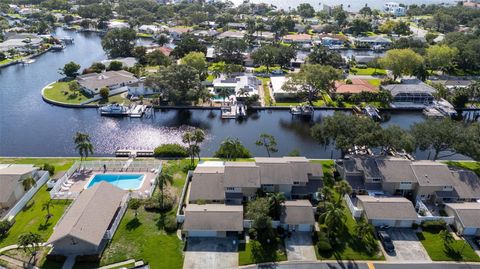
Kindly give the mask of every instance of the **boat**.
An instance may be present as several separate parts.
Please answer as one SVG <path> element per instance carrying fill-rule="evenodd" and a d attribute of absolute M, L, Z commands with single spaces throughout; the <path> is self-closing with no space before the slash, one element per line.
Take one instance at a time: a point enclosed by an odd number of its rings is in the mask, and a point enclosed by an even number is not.
<path fill-rule="evenodd" d="M 246 115 L 246 106 L 244 104 L 240 103 L 237 106 L 237 117 L 245 117 Z"/>
<path fill-rule="evenodd" d="M 308 105 L 300 105 L 296 106 L 291 106 L 290 109 L 290 113 L 295 116 L 301 116 L 310 117 L 312 116 L 314 112 L 314 108 L 312 106 Z"/>
<path fill-rule="evenodd" d="M 364 109 L 364 113 L 369 117 L 374 120 L 380 120 L 382 119 L 379 113 L 379 110 L 376 108 L 370 105 L 367 105 Z"/>
<path fill-rule="evenodd" d="M 430 106 L 425 108 L 424 108 L 422 112 L 427 118 L 438 119 L 446 118 L 445 117 L 445 115 L 440 111 L 435 108 L 435 107 Z"/>
<path fill-rule="evenodd" d="M 237 106 L 235 105 L 231 105 L 229 106 L 222 106 L 221 109 L 221 118 L 224 119 L 236 119 L 237 117 Z"/>
<path fill-rule="evenodd" d="M 352 106 L 353 112 L 357 115 L 363 115 L 363 112 L 361 108 L 356 105 L 354 105 Z"/>
<path fill-rule="evenodd" d="M 293 115 L 301 115 L 301 106 L 290 106 L 290 113 Z"/>
<path fill-rule="evenodd" d="M 63 37 L 59 39 L 65 44 L 73 44 L 74 42 L 74 38 L 70 37 Z"/>
<path fill-rule="evenodd" d="M 53 51 L 60 51 L 64 49 L 66 47 L 62 44 L 55 44 L 57 45 L 52 45 L 51 48 Z"/>
<path fill-rule="evenodd" d="M 22 62 L 20 63 L 25 64 L 30 64 L 35 62 L 35 59 L 24 59 L 20 61 Z"/>
<path fill-rule="evenodd" d="M 103 116 L 123 116 L 128 115 L 128 107 L 125 106 L 121 104 L 111 104 L 104 106 L 100 107 L 100 114 Z"/>

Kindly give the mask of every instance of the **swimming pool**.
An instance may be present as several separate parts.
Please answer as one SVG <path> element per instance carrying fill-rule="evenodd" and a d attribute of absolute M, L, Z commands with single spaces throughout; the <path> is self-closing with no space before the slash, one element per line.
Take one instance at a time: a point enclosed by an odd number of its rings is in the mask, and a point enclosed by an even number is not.
<path fill-rule="evenodd" d="M 103 181 L 107 182 L 120 188 L 126 190 L 135 190 L 140 189 L 144 181 L 145 175 L 141 174 L 97 174 L 93 176 L 85 187 L 87 189 Z"/>

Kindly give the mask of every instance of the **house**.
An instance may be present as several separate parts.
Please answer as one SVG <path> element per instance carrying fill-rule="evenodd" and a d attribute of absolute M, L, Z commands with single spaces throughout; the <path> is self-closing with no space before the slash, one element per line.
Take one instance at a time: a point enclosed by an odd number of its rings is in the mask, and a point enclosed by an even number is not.
<path fill-rule="evenodd" d="M 340 35 L 328 34 L 323 34 L 319 35 L 319 40 L 321 45 L 331 48 L 339 48 L 343 47 L 346 43 L 348 39 L 344 36 Z"/>
<path fill-rule="evenodd" d="M 391 106 L 394 107 L 419 108 L 424 108 L 429 105 L 434 101 L 434 93 L 436 93 L 436 89 L 417 79 L 403 79 L 401 84 L 393 84 L 382 86 L 385 90 L 389 90 L 393 98 Z"/>
<path fill-rule="evenodd" d="M 385 3 L 383 8 L 384 12 L 395 16 L 397 17 L 400 16 L 405 16 L 406 12 L 406 8 L 399 5 L 401 4 L 394 2 L 388 2 L 386 3 Z"/>
<path fill-rule="evenodd" d="M 393 42 L 389 39 L 378 35 L 377 36 L 373 36 L 359 37 L 354 40 L 355 45 L 358 47 L 368 47 L 366 48 L 374 47 L 378 47 L 385 48 L 389 47 L 392 43 Z"/>
<path fill-rule="evenodd" d="M 231 29 L 244 30 L 247 28 L 247 24 L 245 23 L 238 23 L 234 22 L 231 22 L 227 23 L 227 28 Z"/>
<path fill-rule="evenodd" d="M 243 76 L 231 77 L 227 78 L 223 77 L 217 78 L 213 80 L 214 93 L 218 94 L 221 90 L 226 89 L 233 95 L 238 98 L 239 97 L 245 97 L 254 95 L 258 95 L 258 87 L 262 83 L 255 76 L 247 75 L 241 75 Z"/>
<path fill-rule="evenodd" d="M 214 37 L 218 35 L 219 33 L 218 31 L 214 30 L 195 30 L 197 31 L 193 31 L 192 33 L 195 37 L 204 38 Z"/>
<path fill-rule="evenodd" d="M 163 30 L 162 27 L 156 26 L 158 25 L 140 25 L 142 26 L 138 27 L 138 31 L 141 33 L 153 35 L 160 33 Z"/>
<path fill-rule="evenodd" d="M 217 34 L 217 39 L 243 39 L 245 35 L 246 34 L 242 31 L 226 31 L 224 32 L 223 32 L 218 35 Z"/>
<path fill-rule="evenodd" d="M 226 197 L 224 183 L 224 173 L 225 169 L 222 164 L 222 166 L 200 166 L 195 169 L 191 181 L 190 192 L 188 198 L 190 203 L 195 203 L 199 202 L 206 203 L 223 203 Z"/>
<path fill-rule="evenodd" d="M 312 36 L 308 34 L 289 34 L 291 35 L 286 35 L 282 37 L 282 39 L 285 43 L 294 44 L 310 44 L 312 41 Z"/>
<path fill-rule="evenodd" d="M 386 225 L 399 228 L 408 228 L 413 226 L 411 225 L 419 219 L 411 201 L 403 197 L 377 197 L 366 195 L 357 195 L 357 207 L 363 211 L 363 215 L 368 221 L 368 222 L 374 226 L 382 226 Z"/>
<path fill-rule="evenodd" d="M 52 255 L 99 255 L 107 243 L 113 236 L 117 227 L 113 224 L 116 220 L 117 224 L 123 216 L 127 205 L 128 193 L 107 182 L 101 182 L 92 187 L 84 190 L 72 204 L 69 209 L 63 216 L 54 229 L 53 233 L 46 243 L 53 245 Z"/>
<path fill-rule="evenodd" d="M 463 235 L 473 235 L 480 236 L 480 202 L 471 202 L 469 203 L 449 203 L 445 204 L 445 212 L 450 216 L 454 216 L 454 224 L 453 224 L 456 229 L 458 234 Z"/>
<path fill-rule="evenodd" d="M 270 85 L 269 85 L 275 99 L 277 101 L 284 99 L 293 99 L 297 97 L 297 96 L 296 92 L 284 90 L 283 85 L 287 82 L 288 78 L 284 76 L 272 76 L 270 81 Z"/>
<path fill-rule="evenodd" d="M 84 75 L 79 76 L 78 75 L 76 79 L 84 91 L 92 95 L 98 94 L 101 88 L 107 87 L 111 90 L 126 86 L 131 83 L 137 82 L 138 80 L 132 73 L 122 70 L 118 71 L 107 71 L 99 74 L 97 73 L 92 73 Z"/>
<path fill-rule="evenodd" d="M 292 231 L 305 232 L 309 232 L 313 231 L 315 223 L 314 212 L 314 208 L 309 200 L 292 200 L 290 201 L 285 201 L 282 207 L 280 222 L 287 230 Z"/>
<path fill-rule="evenodd" d="M 102 60 L 101 63 L 108 67 L 109 66 L 111 62 L 120 62 L 122 63 L 122 67 L 134 67 L 138 62 L 136 58 L 134 57 L 125 57 L 123 58 L 117 58 L 105 60 Z"/>
<path fill-rule="evenodd" d="M 456 80 L 447 80 L 442 82 L 442 83 L 446 88 L 450 90 L 458 88 L 466 88 L 471 87 L 469 86 L 473 84 L 473 81 L 464 79 L 460 79 Z"/>
<path fill-rule="evenodd" d="M 151 95 L 156 93 L 154 89 L 149 87 L 145 85 L 145 81 L 141 80 L 138 80 L 138 81 L 127 85 L 128 89 L 128 95 L 133 96 L 142 96 Z"/>
<path fill-rule="evenodd" d="M 5 34 L 5 41 L 0 42 L 0 52 L 6 52 L 13 49 L 19 52 L 31 52 L 37 49 L 41 46 L 43 42 L 43 38 L 35 34 L 25 33 L 16 34 L 18 33 L 13 33 L 11 34 Z"/>
<path fill-rule="evenodd" d="M 188 237 L 225 237 L 231 234 L 237 234 L 243 231 L 243 205 L 206 204 L 201 205 L 193 204 L 189 204 L 185 209 L 185 220 L 183 226 L 183 232 Z"/>
<path fill-rule="evenodd" d="M 300 68 L 307 60 L 308 56 L 310 53 L 311 52 L 307 51 L 297 50 L 295 56 L 293 59 L 291 59 L 290 63 L 291 67 Z"/>
<path fill-rule="evenodd" d="M 346 83 L 346 81 L 335 81 L 335 87 L 334 92 L 338 94 L 347 95 L 358 94 L 364 92 L 376 93 L 379 91 L 378 88 L 372 85 L 365 79 L 351 79 L 350 82 L 352 83 Z"/>
<path fill-rule="evenodd" d="M 186 34 L 192 31 L 192 28 L 188 27 L 171 27 L 167 29 L 170 36 L 173 40 L 180 40 L 181 36 L 184 34 Z"/>
<path fill-rule="evenodd" d="M 265 31 L 257 31 L 253 33 L 253 37 L 257 40 L 261 40 L 270 41 L 274 39 L 275 38 L 275 34 L 273 32 Z"/>
<path fill-rule="evenodd" d="M 30 164 L 0 164 L 0 209 L 7 209 L 13 206 L 22 198 L 26 191 L 22 183 L 25 178 L 32 177 L 35 179 L 35 174 L 38 168 Z"/>
<path fill-rule="evenodd" d="M 110 20 L 108 23 L 108 28 L 111 29 L 115 29 L 128 28 L 130 27 L 128 23 L 129 22 L 114 20 Z"/>

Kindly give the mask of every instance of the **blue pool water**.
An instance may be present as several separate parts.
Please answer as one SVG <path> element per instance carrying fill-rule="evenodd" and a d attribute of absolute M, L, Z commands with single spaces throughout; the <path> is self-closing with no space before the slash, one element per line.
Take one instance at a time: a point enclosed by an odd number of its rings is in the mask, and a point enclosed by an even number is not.
<path fill-rule="evenodd" d="M 135 190 L 140 188 L 143 182 L 144 178 L 144 174 L 96 174 L 90 181 L 85 188 L 89 188 L 103 181 L 107 182 L 120 188 L 126 190 Z"/>

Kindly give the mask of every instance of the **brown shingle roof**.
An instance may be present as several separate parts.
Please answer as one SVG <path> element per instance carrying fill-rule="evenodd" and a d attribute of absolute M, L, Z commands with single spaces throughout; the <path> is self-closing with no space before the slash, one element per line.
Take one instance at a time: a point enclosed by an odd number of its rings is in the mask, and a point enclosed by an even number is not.
<path fill-rule="evenodd" d="M 253 162 L 226 162 L 225 166 L 224 187 L 247 187 L 260 188 L 260 168 Z"/>
<path fill-rule="evenodd" d="M 280 220 L 282 224 L 283 223 L 291 225 L 306 224 L 314 224 L 315 222 L 314 216 L 312 208 L 312 204 L 307 200 L 294 200 L 292 201 L 285 201 L 285 202 L 282 208 L 282 212 Z"/>
<path fill-rule="evenodd" d="M 192 178 L 189 197 L 189 201 L 206 200 L 225 200 L 224 179 L 224 167 L 197 167 L 194 172 Z"/>
<path fill-rule="evenodd" d="M 374 197 L 366 195 L 359 195 L 357 197 L 368 219 L 395 220 L 416 220 L 418 217 L 416 212 L 411 201 L 403 197 Z"/>
<path fill-rule="evenodd" d="M 190 204 L 185 208 L 185 221 L 183 225 L 183 230 L 188 231 L 197 230 L 220 231 L 243 231 L 243 206 L 239 205 L 209 204 L 202 205 Z"/>
<path fill-rule="evenodd" d="M 453 209 L 456 213 L 460 221 L 464 227 L 469 227 L 480 228 L 480 203 L 474 202 L 470 203 L 452 203 L 444 204 L 447 206 Z"/>
<path fill-rule="evenodd" d="M 418 161 L 414 162 L 413 161 L 411 166 L 415 176 L 417 179 L 420 186 L 453 186 L 454 179 L 450 170 L 447 165 L 436 162 L 430 161 Z"/>

